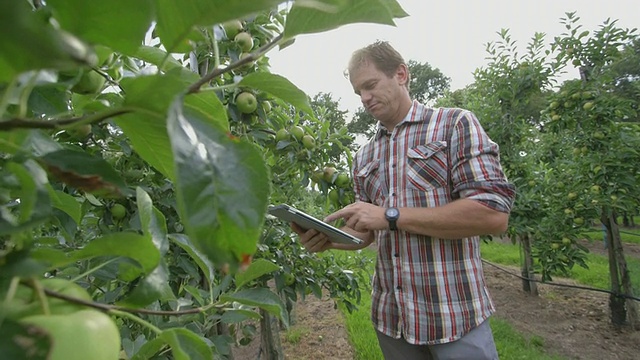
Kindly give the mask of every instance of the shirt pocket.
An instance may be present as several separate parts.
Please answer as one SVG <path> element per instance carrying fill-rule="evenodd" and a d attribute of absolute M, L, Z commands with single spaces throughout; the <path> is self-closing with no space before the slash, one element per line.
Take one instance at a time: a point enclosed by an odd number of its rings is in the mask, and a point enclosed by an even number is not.
<path fill-rule="evenodd" d="M 357 181 L 361 184 L 361 188 L 370 201 L 375 204 L 381 204 L 384 200 L 384 191 L 382 175 L 380 169 L 380 160 L 374 160 L 361 167 L 356 175 Z"/>
<path fill-rule="evenodd" d="M 443 141 L 436 141 L 424 145 L 420 145 L 409 149 L 407 155 L 408 160 L 407 173 L 407 187 L 410 188 L 425 191 L 427 191 L 448 186 L 448 161 L 447 142 Z"/>

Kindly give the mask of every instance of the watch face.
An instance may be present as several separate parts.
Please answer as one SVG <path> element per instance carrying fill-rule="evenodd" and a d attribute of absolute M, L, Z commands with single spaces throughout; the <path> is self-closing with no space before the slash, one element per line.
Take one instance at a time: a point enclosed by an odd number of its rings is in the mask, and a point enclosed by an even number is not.
<path fill-rule="evenodd" d="M 394 218 L 398 216 L 399 214 L 399 213 L 398 209 L 394 208 L 390 208 L 386 210 L 386 213 L 387 217 Z"/>

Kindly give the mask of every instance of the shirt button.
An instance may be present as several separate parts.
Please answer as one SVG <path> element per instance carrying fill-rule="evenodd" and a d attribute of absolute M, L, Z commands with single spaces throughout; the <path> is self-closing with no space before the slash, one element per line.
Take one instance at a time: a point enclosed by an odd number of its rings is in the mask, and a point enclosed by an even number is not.
<path fill-rule="evenodd" d="M 396 258 L 400 256 L 399 253 L 394 253 L 394 257 L 396 257 Z"/>
<path fill-rule="evenodd" d="M 402 290 L 402 287 L 401 286 L 397 286 L 396 289 L 398 290 Z"/>
<path fill-rule="evenodd" d="M 396 193 L 394 192 L 390 195 L 392 196 L 396 196 Z"/>

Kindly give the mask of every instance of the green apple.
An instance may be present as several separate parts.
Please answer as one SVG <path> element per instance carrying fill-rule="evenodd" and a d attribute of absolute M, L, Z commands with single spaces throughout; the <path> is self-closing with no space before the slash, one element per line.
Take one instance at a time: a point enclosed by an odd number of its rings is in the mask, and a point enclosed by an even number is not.
<path fill-rule="evenodd" d="M 103 76 L 98 73 L 94 71 L 85 71 L 82 75 L 78 81 L 72 86 L 71 91 L 80 94 L 86 95 L 99 93 L 103 88 L 105 84 L 106 80 Z"/>
<path fill-rule="evenodd" d="M 584 219 L 580 217 L 576 218 L 573 219 L 575 220 L 573 220 L 576 225 L 583 225 L 584 223 Z"/>
<path fill-rule="evenodd" d="M 351 182 L 351 181 L 348 174 L 344 173 L 339 173 L 337 177 L 336 176 L 335 184 L 340 188 L 344 188 L 348 187 Z"/>
<path fill-rule="evenodd" d="M 313 150 L 315 147 L 315 140 L 312 136 L 307 134 L 302 137 L 302 142 L 304 147 L 309 150 Z"/>
<path fill-rule="evenodd" d="M 574 192 L 570 192 L 567 196 L 567 197 L 569 200 L 573 200 L 573 199 L 577 198 L 577 194 Z"/>
<path fill-rule="evenodd" d="M 226 22 L 225 21 L 222 25 L 222 29 L 223 28 L 227 37 L 227 39 L 233 39 L 239 32 L 243 30 L 243 25 L 241 21 L 239 20 L 231 20 Z"/>
<path fill-rule="evenodd" d="M 32 328 L 30 331 L 44 331 L 50 336 L 52 345 L 48 359 L 53 360 L 118 360 L 121 348 L 120 331 L 111 317 L 99 311 L 91 309 L 87 309 L 66 315 L 36 315 L 23 318 L 20 322 Z"/>
<path fill-rule="evenodd" d="M 601 189 L 599 185 L 592 185 L 590 189 L 592 193 L 600 193 L 600 191 Z"/>
<path fill-rule="evenodd" d="M 328 166 L 323 169 L 323 178 L 326 182 L 331 183 L 335 182 L 334 181 L 334 176 L 336 173 L 336 168 L 332 166 Z"/>
<path fill-rule="evenodd" d="M 113 218 L 117 220 L 123 219 L 126 215 L 126 209 L 122 204 L 116 203 L 111 208 L 111 213 Z"/>
<path fill-rule="evenodd" d="M 329 199 L 334 206 L 338 207 L 339 205 L 340 196 L 339 191 L 338 189 L 334 189 L 330 190 L 328 195 Z"/>
<path fill-rule="evenodd" d="M 249 92 L 241 92 L 236 98 L 236 105 L 241 113 L 247 114 L 252 113 L 257 109 L 258 103 L 255 96 Z"/>
<path fill-rule="evenodd" d="M 594 103 L 592 102 L 587 102 L 583 105 L 583 109 L 587 111 L 591 110 L 594 106 Z"/>
<path fill-rule="evenodd" d="M 253 38 L 251 34 L 247 32 L 239 32 L 236 36 L 235 34 L 234 40 L 240 47 L 243 52 L 250 52 L 254 45 Z"/>
<path fill-rule="evenodd" d="M 562 238 L 562 244 L 567 245 L 571 244 L 572 242 L 570 238 L 566 237 Z"/>
<path fill-rule="evenodd" d="M 290 130 L 290 132 L 296 140 L 301 141 L 305 133 L 304 129 L 302 127 L 295 125 L 297 126 L 293 126 Z"/>
<path fill-rule="evenodd" d="M 276 141 L 283 141 L 288 140 L 290 135 L 288 131 L 289 130 L 282 128 L 284 129 L 279 129 L 276 133 L 276 138 L 275 136 Z"/>

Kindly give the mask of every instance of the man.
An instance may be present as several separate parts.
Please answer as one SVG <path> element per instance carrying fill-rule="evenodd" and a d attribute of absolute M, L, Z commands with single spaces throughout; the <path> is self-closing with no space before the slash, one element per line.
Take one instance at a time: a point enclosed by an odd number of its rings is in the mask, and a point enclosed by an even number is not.
<path fill-rule="evenodd" d="M 363 246 L 350 246 L 330 242 L 326 236 L 314 230 L 305 231 L 295 224 L 291 226 L 299 235 L 302 243 L 311 253 L 331 249 L 356 250 L 377 241 L 378 254 L 372 292 L 372 319 L 385 359 L 498 359 L 497 353 L 487 318 L 495 311 L 485 283 L 479 249 L 479 235 L 503 233 L 507 228 L 509 214 L 515 195 L 514 188 L 506 179 L 499 161 L 498 146 L 489 139 L 474 114 L 466 110 L 449 108 L 432 109 L 412 100 L 409 93 L 410 72 L 401 55 L 386 42 L 377 42 L 353 53 L 348 68 L 349 79 L 367 112 L 379 121 L 377 133 L 356 154 L 353 164 L 354 190 L 358 201 L 324 218 L 328 222 L 343 218 L 345 222 L 344 230 L 364 240 Z"/>

